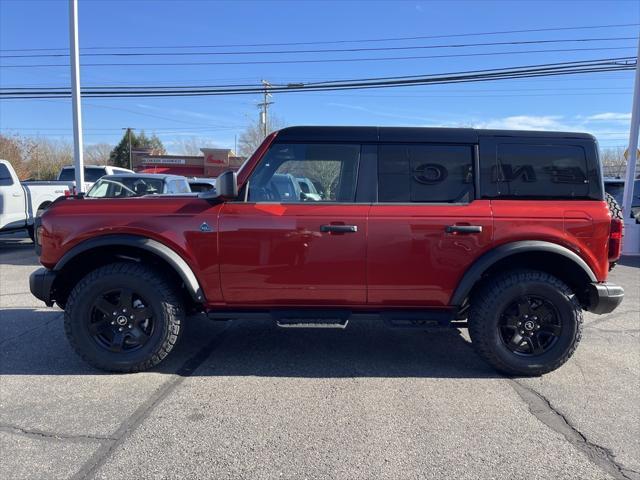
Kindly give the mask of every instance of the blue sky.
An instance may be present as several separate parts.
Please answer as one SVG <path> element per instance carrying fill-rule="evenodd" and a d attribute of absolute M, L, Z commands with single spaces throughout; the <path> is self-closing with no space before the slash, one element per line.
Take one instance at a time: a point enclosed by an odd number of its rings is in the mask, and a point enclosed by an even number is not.
<path fill-rule="evenodd" d="M 640 2 L 634 1 L 393 1 L 346 2 L 264 1 L 122 1 L 80 0 L 80 44 L 82 53 L 108 52 L 113 50 L 87 50 L 91 47 L 168 47 L 142 50 L 148 52 L 176 52 L 175 46 L 282 43 L 372 39 L 630 23 L 640 23 Z M 561 77 L 361 91 L 277 94 L 271 110 L 287 124 L 433 125 L 576 130 L 594 132 L 603 147 L 624 145 L 627 141 L 633 85 L 633 71 Z M 596 41 L 544 45 L 490 46 L 428 50 L 295 54 L 227 55 L 224 60 L 235 61 L 298 59 L 321 59 L 510 52 L 527 50 L 591 48 L 596 50 L 383 61 L 250 65 L 81 67 L 81 80 L 84 85 L 193 85 L 271 82 L 286 82 L 436 73 L 636 55 L 636 40 Z M 197 136 L 200 143 L 233 148 L 234 138 L 256 117 L 260 96 L 88 99 L 82 101 L 86 144 L 117 141 L 126 125 L 158 134 L 169 150 L 178 151 L 181 139 Z M 0 0 L 0 54 L 7 55 L 26 52 L 6 52 L 13 49 L 64 48 L 68 46 L 68 0 Z M 0 100 L 0 132 L 71 139 L 71 113 L 69 100 Z M 626 37 L 638 37 L 639 26 L 613 28 L 347 44 L 267 47 L 229 47 L 199 51 L 225 51 L 417 46 L 504 41 Z M 0 68 L 0 87 L 37 86 L 69 86 L 69 67 L 41 67 L 37 68 Z M 117 62 L 121 63 L 215 61 L 221 57 L 81 58 L 81 63 Z M 2 58 L 0 64 L 68 63 L 65 57 L 40 59 Z"/>

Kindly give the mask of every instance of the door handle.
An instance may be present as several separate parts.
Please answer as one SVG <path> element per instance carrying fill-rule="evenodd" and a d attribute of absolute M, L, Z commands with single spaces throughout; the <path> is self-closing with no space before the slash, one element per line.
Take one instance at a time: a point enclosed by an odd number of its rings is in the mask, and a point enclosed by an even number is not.
<path fill-rule="evenodd" d="M 320 225 L 320 232 L 327 233 L 357 233 L 357 225 Z"/>
<path fill-rule="evenodd" d="M 15 192 L 11 195 L 14 197 L 20 197 L 21 195 L 21 193 L 17 192 Z"/>
<path fill-rule="evenodd" d="M 464 234 L 481 233 L 483 229 L 482 226 L 472 225 L 450 225 L 445 228 L 446 233 L 459 234 Z"/>

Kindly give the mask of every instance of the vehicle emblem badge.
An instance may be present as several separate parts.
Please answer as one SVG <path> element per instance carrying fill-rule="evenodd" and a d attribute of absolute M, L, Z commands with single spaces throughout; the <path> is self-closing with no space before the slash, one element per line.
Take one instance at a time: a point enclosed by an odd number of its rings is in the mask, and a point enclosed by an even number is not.
<path fill-rule="evenodd" d="M 203 222 L 200 226 L 200 231 L 205 232 L 211 232 L 212 230 L 210 226 L 205 222 Z"/>

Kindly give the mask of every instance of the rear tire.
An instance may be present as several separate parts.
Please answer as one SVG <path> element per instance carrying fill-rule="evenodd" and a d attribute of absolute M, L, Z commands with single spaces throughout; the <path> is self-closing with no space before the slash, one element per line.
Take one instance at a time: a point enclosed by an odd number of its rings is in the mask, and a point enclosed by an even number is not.
<path fill-rule="evenodd" d="M 517 270 L 504 273 L 489 280 L 472 298 L 469 319 L 469 333 L 476 352 L 495 369 L 508 375 L 527 376 L 537 376 L 557 369 L 572 356 L 581 338 L 583 320 L 581 307 L 572 291 L 564 282 L 547 273 L 533 270 Z"/>
<path fill-rule="evenodd" d="M 177 292 L 162 274 L 146 266 L 135 263 L 121 262 L 106 265 L 91 272 L 78 283 L 68 297 L 65 312 L 65 332 L 73 348 L 86 362 L 99 369 L 118 372 L 134 372 L 148 369 L 160 363 L 170 352 L 179 340 L 183 329 L 184 309 Z"/>

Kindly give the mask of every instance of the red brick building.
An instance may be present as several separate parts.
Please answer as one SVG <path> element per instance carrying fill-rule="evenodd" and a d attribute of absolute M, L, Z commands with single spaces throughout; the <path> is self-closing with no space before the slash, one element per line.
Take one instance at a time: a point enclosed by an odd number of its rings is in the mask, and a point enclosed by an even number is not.
<path fill-rule="evenodd" d="M 153 155 L 144 151 L 133 152 L 132 162 L 134 171 L 145 173 L 162 173 L 182 175 L 190 177 L 216 177 L 224 171 L 229 169 L 238 170 L 246 158 L 236 156 L 232 150 L 228 149 L 202 148 L 203 156 L 167 155 Z"/>

